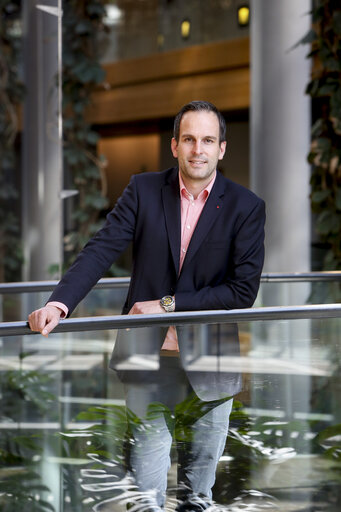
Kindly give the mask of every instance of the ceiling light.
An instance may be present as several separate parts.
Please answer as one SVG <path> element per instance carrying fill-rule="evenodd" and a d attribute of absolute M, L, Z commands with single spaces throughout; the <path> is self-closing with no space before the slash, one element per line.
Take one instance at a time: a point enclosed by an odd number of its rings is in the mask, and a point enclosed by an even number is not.
<path fill-rule="evenodd" d="M 190 20 L 188 19 L 184 19 L 181 24 L 181 35 L 183 39 L 188 39 L 190 35 L 191 25 Z"/>
<path fill-rule="evenodd" d="M 249 26 L 250 14 L 250 9 L 248 5 L 240 5 L 238 8 L 237 14 L 238 18 L 238 23 L 240 27 L 245 27 Z"/>

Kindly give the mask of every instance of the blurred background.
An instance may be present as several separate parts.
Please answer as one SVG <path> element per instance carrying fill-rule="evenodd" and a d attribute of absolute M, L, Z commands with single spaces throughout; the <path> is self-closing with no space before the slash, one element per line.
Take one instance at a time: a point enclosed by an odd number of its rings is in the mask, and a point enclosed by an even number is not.
<path fill-rule="evenodd" d="M 123 470 L 124 447 L 129 441 L 126 431 L 123 389 L 115 373 L 107 369 L 117 332 L 117 322 L 127 291 L 131 266 L 131 249 L 121 256 L 102 281 L 48 339 L 32 334 L 24 321 L 28 313 L 46 302 L 57 280 L 89 238 L 101 226 L 133 174 L 158 171 L 175 165 L 170 149 L 174 116 L 187 101 L 208 100 L 219 108 L 227 121 L 227 153 L 218 166 L 224 175 L 256 192 L 267 203 L 266 258 L 256 306 L 252 311 L 223 312 L 214 328 L 224 340 L 230 323 L 238 321 L 240 356 L 230 355 L 220 343 L 212 343 L 212 325 L 202 311 L 188 328 L 190 371 L 241 372 L 244 389 L 235 397 L 226 449 L 219 462 L 213 498 L 218 511 L 231 512 L 269 510 L 275 512 L 339 512 L 341 501 L 340 313 L 341 227 L 341 6 L 338 0 L 0 0 L 0 510 L 6 512 L 109 512 L 126 510 L 126 501 L 138 499 Z M 122 367 L 133 378 L 142 370 L 157 371 L 160 357 L 140 354 L 140 338 L 153 343 L 148 328 L 131 328 Z M 173 452 L 166 510 L 175 510 L 176 456 Z"/>
<path fill-rule="evenodd" d="M 211 101 L 223 112 L 227 122 L 227 154 L 219 167 L 223 174 L 253 190 L 267 202 L 266 259 L 264 270 L 270 272 L 296 272 L 340 269 L 341 170 L 340 141 L 340 6 L 333 0 L 310 1 L 234 0 L 132 0 L 38 1 L 2 0 L 1 4 L 0 93 L 1 97 L 0 132 L 0 176 L 1 194 L 0 281 L 14 281 L 58 278 L 90 236 L 102 225 L 106 214 L 115 204 L 132 174 L 165 169 L 176 164 L 169 149 L 174 115 L 188 101 L 199 99 Z M 131 258 L 129 249 L 110 271 L 109 275 L 129 275 Z"/>

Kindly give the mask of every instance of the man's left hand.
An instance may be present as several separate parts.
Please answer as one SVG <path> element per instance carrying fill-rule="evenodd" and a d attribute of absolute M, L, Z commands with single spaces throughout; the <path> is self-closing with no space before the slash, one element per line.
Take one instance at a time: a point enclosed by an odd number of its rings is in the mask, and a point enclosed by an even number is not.
<path fill-rule="evenodd" d="M 131 309 L 128 314 L 150 314 L 165 313 L 165 311 L 160 304 L 160 300 L 154 300 L 150 301 L 136 302 Z"/>

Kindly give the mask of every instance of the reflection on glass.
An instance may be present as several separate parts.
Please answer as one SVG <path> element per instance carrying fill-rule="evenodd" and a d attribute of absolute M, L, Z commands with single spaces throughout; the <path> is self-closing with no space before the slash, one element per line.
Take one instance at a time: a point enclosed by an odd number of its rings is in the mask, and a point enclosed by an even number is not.
<path fill-rule="evenodd" d="M 149 508 L 154 497 L 165 499 L 165 510 L 180 508 L 193 485 L 192 472 L 186 472 L 186 464 L 194 458 L 199 461 L 196 468 L 204 474 L 204 486 L 196 498 L 195 508 L 202 510 L 210 500 L 208 474 L 214 481 L 211 504 L 225 511 L 256 510 L 306 510 L 337 511 L 341 506 L 340 483 L 341 432 L 340 393 L 340 319 L 324 319 L 243 323 L 239 324 L 239 347 L 234 326 L 227 325 L 178 326 L 178 335 L 181 357 L 159 355 L 165 329 L 132 329 L 122 333 L 124 345 L 116 361 L 124 385 L 108 367 L 116 333 L 107 331 L 82 334 L 53 334 L 46 340 L 39 336 L 2 339 L 1 351 L 0 510 L 16 510 L 99 511 Z M 204 395 L 221 390 L 221 384 L 232 394 L 224 398 Z M 149 492 L 150 483 L 142 480 L 155 478 L 153 489 L 163 485 L 154 495 Z M 223 445 L 216 450 L 217 468 L 211 451 L 218 438 Z M 168 469 L 167 482 L 160 480 L 162 463 Z M 229 416 L 229 396 L 233 396 L 233 408 Z M 222 441 L 229 423 L 227 442 Z M 204 434 L 197 428 L 198 422 L 203 424 Z M 154 357 L 147 355 L 154 347 Z"/>
<path fill-rule="evenodd" d="M 341 281 L 334 281 L 320 280 L 322 281 L 303 282 L 297 281 L 289 282 L 262 282 L 259 291 L 256 305 L 261 306 L 280 306 L 306 304 L 316 304 L 341 303 Z"/>

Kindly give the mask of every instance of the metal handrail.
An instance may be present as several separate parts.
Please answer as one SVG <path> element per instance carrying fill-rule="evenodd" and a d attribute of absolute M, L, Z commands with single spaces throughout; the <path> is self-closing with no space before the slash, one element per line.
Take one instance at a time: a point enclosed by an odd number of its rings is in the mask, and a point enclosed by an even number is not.
<path fill-rule="evenodd" d="M 326 281 L 330 282 L 335 281 L 341 281 L 341 271 L 329 271 L 329 272 L 275 273 L 263 273 L 261 277 L 261 282 L 265 283 L 274 282 L 307 282 Z M 44 292 L 52 291 L 58 283 L 58 280 L 50 280 L 46 281 L 32 281 L 22 282 L 0 283 L 0 294 L 21 293 Z M 100 279 L 94 287 L 98 289 L 123 288 L 129 287 L 130 277 L 117 277 L 115 278 L 106 278 Z"/>
<path fill-rule="evenodd" d="M 45 281 L 34 281 L 20 282 L 0 283 L 0 294 L 23 293 L 43 292 L 47 292 L 51 291 L 55 288 L 59 281 L 57 280 L 49 280 Z M 130 281 L 130 277 L 117 277 L 115 278 L 106 278 L 100 279 L 94 288 L 99 288 L 103 289 L 110 288 L 124 288 L 129 286 Z"/>
<path fill-rule="evenodd" d="M 262 307 L 228 310 L 201 311 L 185 312 L 176 312 L 168 314 L 136 315 L 123 315 L 88 317 L 62 320 L 54 330 L 55 333 L 135 328 L 142 327 L 178 325 L 199 324 L 229 323 L 257 321 L 329 318 L 341 318 L 341 304 L 332 304 L 324 305 L 317 305 L 290 306 L 268 307 Z M 26 321 L 0 323 L 0 336 L 31 335 L 35 334 L 29 328 Z"/>
<path fill-rule="evenodd" d="M 261 282 L 305 282 L 328 281 L 330 282 L 335 281 L 341 281 L 341 271 L 327 271 L 323 272 L 306 272 L 284 273 L 263 273 L 261 277 Z"/>

